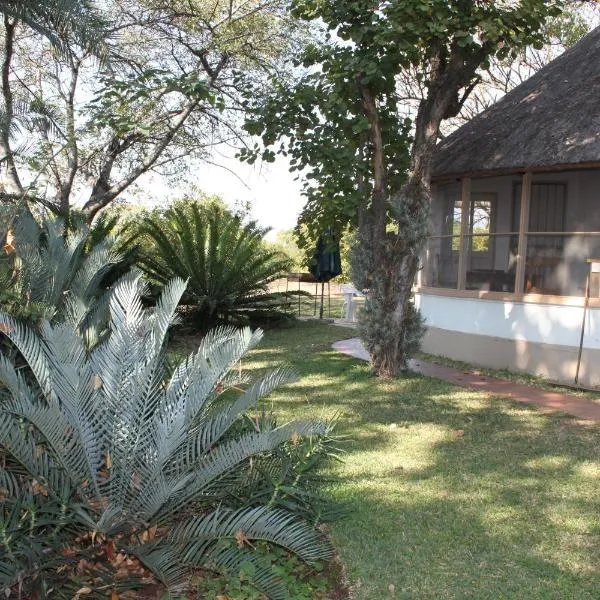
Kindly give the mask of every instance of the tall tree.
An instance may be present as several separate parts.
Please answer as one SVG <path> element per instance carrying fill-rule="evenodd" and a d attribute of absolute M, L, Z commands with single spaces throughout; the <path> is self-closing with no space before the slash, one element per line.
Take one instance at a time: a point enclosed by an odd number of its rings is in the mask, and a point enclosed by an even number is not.
<path fill-rule="evenodd" d="M 324 44 L 310 47 L 298 62 L 310 70 L 291 91 L 280 85 L 263 103 L 251 103 L 256 112 L 247 125 L 250 132 L 261 135 L 267 147 L 279 141 L 281 151 L 291 154 L 293 163 L 308 170 L 309 211 L 322 217 L 348 214 L 358 225 L 359 248 L 355 255 L 355 283 L 370 289 L 361 330 L 377 374 L 394 377 L 405 367 L 407 356 L 421 327 L 411 302 L 411 290 L 426 237 L 433 161 L 442 122 L 457 115 L 476 84 L 478 70 L 487 67 L 492 59 L 506 57 L 529 45 L 541 46 L 544 36 L 543 26 L 547 19 L 561 13 L 563 1 L 523 0 L 512 2 L 481 0 L 426 0 L 373 2 L 364 0 L 340 3 L 333 0 L 294 0 L 293 15 L 315 24 L 323 21 L 327 29 Z M 411 70 L 424 91 L 410 128 L 404 119 L 398 86 L 399 78 Z M 243 158 L 255 159 L 256 150 Z M 265 157 L 273 156 L 269 148 Z"/>
<path fill-rule="evenodd" d="M 18 95 L 15 101 L 12 85 L 12 65 L 15 52 L 15 43 L 21 26 L 34 31 L 49 43 L 55 53 L 59 53 L 66 59 L 70 53 L 69 42 L 76 44 L 95 57 L 99 57 L 105 52 L 108 33 L 106 22 L 90 0 L 4 0 L 0 4 L 3 28 L 3 38 L 1 84 L 3 105 L 0 111 L 0 163 L 6 163 L 5 188 L 9 193 L 23 194 L 24 190 L 17 166 L 16 155 L 12 142 L 15 135 L 22 133 L 22 126 L 32 119 L 37 119 L 38 126 L 42 124 L 45 130 L 48 126 L 48 115 L 40 111 L 40 104 L 35 109 L 35 103 L 30 106 L 25 105 Z"/>
<path fill-rule="evenodd" d="M 77 200 L 88 221 L 147 174 L 156 171 L 176 177 L 192 160 L 208 158 L 215 144 L 236 142 L 241 135 L 240 94 L 250 80 L 255 83 L 269 71 L 293 41 L 281 1 L 211 0 L 109 0 L 103 3 L 103 15 L 110 16 L 109 41 L 104 59 L 100 62 L 69 28 L 56 32 L 62 43 L 60 52 L 26 22 L 16 21 L 6 13 L 3 91 L 7 110 L 12 105 L 12 119 L 1 130 L 5 159 L 14 161 L 4 185 L 11 191 L 22 191 L 38 172 L 35 190 L 50 208 L 66 216 Z M 23 138 L 32 142 L 23 154 L 12 150 Z"/>
<path fill-rule="evenodd" d="M 470 119 L 496 102 L 504 95 L 526 80 L 578 41 L 600 22 L 600 3 L 596 0 L 565 0 L 561 14 L 548 20 L 543 27 L 547 38 L 542 48 L 529 46 L 520 49 L 515 55 L 505 57 L 493 57 L 488 68 L 480 70 L 478 77 L 479 81 L 457 117 L 446 121 L 442 126 L 442 132 L 446 134 Z M 417 98 L 422 99 L 422 92 Z"/>

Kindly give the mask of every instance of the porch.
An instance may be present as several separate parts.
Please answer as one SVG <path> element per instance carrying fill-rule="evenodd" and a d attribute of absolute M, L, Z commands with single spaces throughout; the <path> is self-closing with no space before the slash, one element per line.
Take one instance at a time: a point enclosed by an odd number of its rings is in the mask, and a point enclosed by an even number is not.
<path fill-rule="evenodd" d="M 589 284 L 589 306 L 587 310 L 579 381 L 588 385 L 600 385 L 600 373 L 594 373 L 600 354 L 600 273 L 590 273 L 589 259 L 600 257 L 600 171 L 591 169 L 520 174 L 441 181 L 435 185 L 430 222 L 430 235 L 418 279 L 417 300 L 429 326 L 424 349 L 429 352 L 490 367 L 524 371 L 570 383 L 575 377 L 587 285 Z"/>

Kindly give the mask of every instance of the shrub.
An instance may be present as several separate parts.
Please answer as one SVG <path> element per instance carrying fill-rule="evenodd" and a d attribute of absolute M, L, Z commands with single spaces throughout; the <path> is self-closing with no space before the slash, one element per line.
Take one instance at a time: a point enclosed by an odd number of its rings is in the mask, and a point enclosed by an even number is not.
<path fill-rule="evenodd" d="M 5 357 L 0 355 L 0 444 L 5 457 L 0 470 L 0 545 L 4 559 L 0 561 L 0 589 L 34 593 L 43 598 L 51 587 L 57 597 L 71 598 L 85 593 L 101 596 L 158 580 L 170 590 L 184 589 L 197 568 L 228 572 L 251 571 L 253 583 L 272 598 L 287 598 L 286 586 L 272 570 L 265 567 L 254 549 L 256 540 L 282 546 L 309 563 L 331 557 L 331 546 L 319 531 L 286 509 L 280 499 L 259 501 L 253 489 L 245 495 L 243 486 L 264 476 L 253 473 L 257 462 L 265 466 L 285 445 L 328 434 L 328 425 L 317 421 L 295 421 L 277 427 L 271 418 L 241 419 L 242 415 L 275 387 L 291 380 L 287 369 L 274 370 L 254 383 L 246 382 L 231 368 L 261 339 L 261 333 L 222 327 L 207 334 L 196 351 L 169 373 L 165 366 L 165 337 L 186 284 L 176 279 L 166 286 L 154 309 L 143 310 L 139 278 L 130 276 L 118 283 L 110 299 L 109 337 L 89 351 L 75 323 L 68 319 L 59 324 L 42 323 L 38 333 L 7 315 L 0 315 L 0 329 L 9 337 L 29 366 L 34 379 L 30 381 Z"/>
<path fill-rule="evenodd" d="M 195 326 L 203 331 L 217 323 L 243 323 L 284 316 L 290 309 L 290 294 L 269 292 L 268 285 L 289 271 L 289 260 L 276 250 L 268 249 L 262 239 L 264 232 L 253 223 L 244 224 L 239 218 L 217 204 L 202 205 L 196 201 L 172 207 L 162 214 L 154 214 L 144 219 L 137 234 L 150 242 L 142 250 L 140 265 L 150 279 L 162 285 L 175 276 L 188 281 L 188 287 L 181 302 L 191 309 Z"/>
<path fill-rule="evenodd" d="M 102 227 L 92 229 L 82 223 L 68 230 L 61 219 L 46 216 L 39 224 L 29 213 L 23 213 L 15 218 L 3 220 L 0 234 L 5 250 L 0 259 L 0 305 L 3 311 L 14 316 L 34 321 L 39 318 L 60 322 L 68 318 L 75 319 L 79 326 L 89 323 L 102 302 L 108 283 L 115 280 L 110 273 L 121 263 L 121 257 L 114 249 L 114 241 Z"/>

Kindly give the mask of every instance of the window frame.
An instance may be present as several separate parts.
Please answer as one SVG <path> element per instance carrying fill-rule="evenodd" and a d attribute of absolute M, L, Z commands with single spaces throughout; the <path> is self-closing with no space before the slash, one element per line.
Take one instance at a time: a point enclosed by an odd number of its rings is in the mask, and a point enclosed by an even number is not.
<path fill-rule="evenodd" d="M 452 248 L 452 240 L 458 236 L 445 234 L 433 235 L 428 236 L 427 249 L 426 253 L 429 257 L 429 246 L 431 242 L 447 240 L 451 250 L 447 256 L 457 256 L 463 264 L 462 277 L 459 269 L 456 285 L 440 287 L 438 283 L 439 277 L 434 276 L 438 274 L 435 270 L 432 285 L 424 284 L 423 289 L 432 290 L 442 290 L 451 294 L 454 290 L 469 297 L 482 297 L 482 293 L 487 297 L 509 297 L 514 300 L 530 296 L 533 301 L 543 302 L 542 298 L 568 298 L 577 301 L 582 296 L 578 293 L 572 294 L 580 288 L 569 289 L 570 294 L 557 296 L 555 291 L 544 292 L 537 290 L 525 294 L 525 265 L 528 245 L 524 243 L 525 259 L 517 254 L 517 269 L 514 275 L 514 291 L 500 292 L 465 289 L 466 266 L 471 248 L 471 240 L 479 234 L 473 234 L 472 199 L 476 194 L 495 194 L 495 203 L 489 235 L 491 240 L 503 236 L 517 236 L 521 245 L 521 240 L 537 236 L 559 235 L 563 237 L 591 237 L 600 240 L 600 230 L 567 230 L 567 218 L 571 200 L 569 180 L 561 179 L 543 179 L 532 181 L 533 173 L 524 173 L 520 181 L 513 177 L 510 209 L 511 231 L 497 232 L 499 192 L 471 191 L 471 177 L 460 178 L 460 192 L 456 196 L 453 204 L 465 198 L 465 190 L 469 189 L 469 216 L 467 229 L 461 226 L 461 232 L 459 250 Z M 530 231 L 529 226 L 530 213 L 527 214 L 527 227 L 524 231 L 514 227 L 515 204 L 520 204 L 522 198 L 531 197 L 531 192 L 534 186 L 561 186 L 564 191 L 564 203 L 562 210 L 563 231 Z M 525 185 L 527 180 L 528 194 L 520 194 L 519 198 L 515 197 L 518 189 Z M 523 286 L 518 287 L 519 276 L 523 276 Z M 424 281 L 428 281 L 430 274 L 428 270 Z M 527 210 L 530 210 L 530 203 L 528 202 Z M 521 216 L 519 216 L 519 226 L 521 221 Z M 496 249 L 494 244 L 490 249 Z"/>

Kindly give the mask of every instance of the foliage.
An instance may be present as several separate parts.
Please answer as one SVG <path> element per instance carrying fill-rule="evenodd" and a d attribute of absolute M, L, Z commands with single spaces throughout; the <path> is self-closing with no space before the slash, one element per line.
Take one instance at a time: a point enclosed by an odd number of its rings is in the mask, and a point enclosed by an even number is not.
<path fill-rule="evenodd" d="M 290 269 L 294 272 L 302 272 L 306 270 L 305 258 L 301 250 L 298 246 L 293 230 L 283 230 L 277 232 L 275 241 L 271 243 L 271 246 L 282 254 L 288 257 L 290 261 Z"/>
<path fill-rule="evenodd" d="M 307 199 L 296 230 L 300 247 L 309 251 L 315 244 L 321 232 L 327 228 L 340 235 L 349 226 L 358 226 L 360 209 L 372 192 L 373 182 L 371 167 L 373 160 L 373 149 L 367 142 L 369 124 L 363 113 L 357 80 L 346 76 L 351 60 L 351 49 L 346 47 L 311 46 L 296 61 L 297 66 L 303 66 L 309 71 L 296 82 L 274 80 L 271 87 L 263 94 L 255 94 L 246 100 L 247 114 L 245 128 L 251 135 L 261 135 L 262 145 L 240 151 L 240 159 L 252 163 L 259 157 L 268 161 L 275 159 L 271 147 L 278 143 L 281 154 L 290 157 L 291 170 L 304 173 L 304 194 Z M 380 108 L 384 125 L 384 150 L 390 169 L 389 178 L 390 192 L 397 190 L 403 181 L 408 164 L 408 151 L 410 123 L 402 114 L 401 108 L 393 92 L 393 77 L 381 79 L 389 87 L 382 90 Z M 311 69 L 318 64 L 320 69 Z"/>
<path fill-rule="evenodd" d="M 309 563 L 330 558 L 332 549 L 322 534 L 287 510 L 243 498 L 246 482 L 253 479 L 256 460 L 268 471 L 268 456 L 287 442 L 327 434 L 329 426 L 318 420 L 301 420 L 275 426 L 271 418 L 255 419 L 248 427 L 237 430 L 241 416 L 263 396 L 292 378 L 288 369 L 275 369 L 253 383 L 231 370 L 261 338 L 261 333 L 222 327 L 208 334 L 197 349 L 171 372 L 165 370 L 165 339 L 186 284 L 180 280 L 169 282 L 153 310 L 142 309 L 139 277 L 129 277 L 117 285 L 110 299 L 110 337 L 90 351 L 72 320 L 56 326 L 44 321 L 39 335 L 9 316 L 0 315 L 0 327 L 20 351 L 35 377 L 29 384 L 5 357 L 0 357 L 0 380 L 3 385 L 0 406 L 0 445 L 7 458 L 0 477 L 4 500 L 0 513 L 0 543 L 7 560 L 0 563 L 0 584 L 5 589 L 43 595 L 52 587 L 57 597 L 70 598 L 84 588 L 100 597 L 157 579 L 172 591 L 184 589 L 196 568 L 232 573 L 251 563 L 253 584 L 274 599 L 289 597 L 280 578 L 263 565 L 253 545 L 258 540 L 280 545 Z"/>
<path fill-rule="evenodd" d="M 393 346 L 398 354 L 393 356 L 404 372 L 408 366 L 408 359 L 420 350 L 422 338 L 426 331 L 425 320 L 412 300 L 408 305 L 399 323 L 394 317 L 396 299 L 392 296 L 373 293 L 373 290 L 381 289 L 388 285 L 394 285 L 395 270 L 392 265 L 395 258 L 393 248 L 388 250 L 380 260 L 379 269 L 374 270 L 372 266 L 375 261 L 372 245 L 361 240 L 359 233 L 356 237 L 357 241 L 350 252 L 350 272 L 352 281 L 361 289 L 369 289 L 362 311 L 359 314 L 358 330 L 365 346 L 371 354 L 379 353 L 386 345 Z"/>
<path fill-rule="evenodd" d="M 119 254 L 115 251 L 108 224 L 102 220 L 92 229 L 83 223 L 67 228 L 62 220 L 54 217 L 44 217 L 39 224 L 30 213 L 24 212 L 11 219 L 6 212 L 1 225 L 0 238 L 5 242 L 5 251 L 0 258 L 0 276 L 5 284 L 0 292 L 0 306 L 3 311 L 17 317 L 35 320 L 41 317 L 58 323 L 70 318 L 80 327 L 84 325 L 89 326 L 100 317 L 98 311 L 105 300 L 106 287 L 125 271 Z"/>
<path fill-rule="evenodd" d="M 107 23 L 103 19 L 93 1 L 86 0 L 14 0 L 3 0 L 1 10 L 6 17 L 26 23 L 31 29 L 45 37 L 56 47 L 60 50 L 66 50 L 65 39 L 70 36 L 74 42 L 93 51 L 101 50 L 103 41 L 108 35 Z"/>
<path fill-rule="evenodd" d="M 87 16 L 96 15 L 93 2 L 86 0 L 61 0 L 57 3 L 31 0 L 24 3 L 11 1 L 1 4 L 8 15 L 23 18 L 23 22 L 8 17 L 4 23 L 3 76 L 0 88 L 7 107 L 0 122 L 0 141 L 9 165 L 5 178 L 9 191 L 21 194 L 29 190 L 24 174 L 35 173 L 33 188 L 40 177 L 50 184 L 36 189 L 48 205 L 67 219 L 76 197 L 83 198 L 82 210 L 88 221 L 120 195 L 131 192 L 144 174 L 152 171 L 179 183 L 190 161 L 210 160 L 213 146 L 242 138 L 239 117 L 241 94 L 250 84 L 262 85 L 267 74 L 299 39 L 298 25 L 284 15 L 284 1 L 250 2 L 243 0 L 192 0 L 185 9 L 179 1 L 109 0 L 100 3 L 108 38 L 100 61 L 87 46 L 82 46 L 77 23 L 89 32 Z M 52 30 L 54 44 L 39 34 L 48 19 L 61 25 Z M 28 141 L 24 148 L 17 147 L 22 140 Z M 56 42 L 62 51 L 55 52 Z"/>
<path fill-rule="evenodd" d="M 300 561 L 293 555 L 280 548 L 264 546 L 257 549 L 263 553 L 271 568 L 281 579 L 288 591 L 289 597 L 295 600 L 317 600 L 327 598 L 328 582 L 323 575 L 324 563 L 318 562 L 311 567 Z M 233 578 L 201 578 L 198 583 L 198 598 L 216 598 L 223 596 L 237 600 L 266 600 L 265 596 L 252 585 L 252 565 L 247 565 L 240 570 L 239 577 Z"/>
<path fill-rule="evenodd" d="M 383 306 L 379 299 L 375 298 L 371 301 L 365 303 L 359 322 L 359 333 L 367 348 L 376 348 L 379 344 L 388 342 L 397 345 L 403 371 L 407 370 L 409 357 L 414 356 L 421 348 L 422 339 L 426 331 L 425 320 L 418 308 L 411 302 L 405 312 L 403 320 L 398 328 L 392 318 L 392 314 L 387 306 Z"/>
<path fill-rule="evenodd" d="M 438 0 L 377 3 L 360 1 L 343 3 L 332 0 L 294 0 L 291 11 L 298 18 L 326 27 L 323 43 L 308 46 L 296 60 L 307 70 L 292 87 L 275 81 L 272 92 L 247 99 L 251 115 L 245 126 L 252 135 L 261 136 L 262 144 L 240 156 L 251 161 L 261 154 L 267 160 L 274 156 L 273 147 L 290 156 L 292 167 L 307 171 L 308 208 L 301 220 L 314 232 L 329 225 L 337 234 L 348 224 L 358 227 L 360 264 L 354 267 L 371 290 L 365 305 L 362 328 L 375 371 L 382 376 L 396 376 L 406 366 L 412 335 L 420 328 L 407 329 L 412 320 L 411 292 L 427 233 L 433 163 L 442 121 L 457 115 L 476 84 L 478 71 L 489 67 L 491 60 L 514 56 L 529 44 L 539 48 L 544 42 L 546 20 L 561 13 L 564 1 L 526 0 L 519 2 L 474 2 Z M 414 125 L 405 116 L 399 80 L 410 71 L 424 93 L 419 99 Z"/>
<path fill-rule="evenodd" d="M 149 243 L 143 247 L 140 265 L 152 281 L 163 284 L 176 275 L 190 281 L 181 303 L 193 310 L 192 317 L 196 327 L 204 329 L 218 322 L 240 322 L 281 317 L 286 314 L 291 298 L 289 294 L 269 292 L 267 285 L 289 271 L 289 261 L 278 252 L 265 246 L 262 238 L 264 233 L 254 222 L 244 224 L 241 219 L 217 204 L 192 202 L 175 205 L 161 214 L 154 213 L 142 222 L 139 232 Z"/>
<path fill-rule="evenodd" d="M 351 263 L 351 258 L 353 249 L 357 244 L 357 240 L 355 230 L 349 225 L 342 232 L 340 236 L 340 251 L 342 274 L 335 280 L 341 282 L 352 282 L 351 270 L 352 272 Z"/>
<path fill-rule="evenodd" d="M 562 13 L 548 20 L 546 26 L 548 37 L 553 40 L 557 40 L 559 44 L 566 48 L 573 46 L 576 43 L 591 30 L 591 25 L 586 17 L 586 13 L 591 10 L 597 9 L 598 0 L 566 0 L 564 4 Z"/>
<path fill-rule="evenodd" d="M 323 466 L 339 460 L 342 451 L 340 447 L 341 437 L 332 435 L 330 431 L 318 437 L 304 438 L 293 436 L 291 441 L 276 448 L 265 461 L 257 460 L 254 465 L 255 471 L 253 478 L 248 480 L 244 487 L 244 496 L 250 504 L 257 505 L 267 504 L 271 508 L 278 508 L 288 511 L 307 522 L 317 525 L 335 521 L 347 515 L 347 507 L 342 505 L 333 505 L 329 497 L 323 493 L 323 487 L 328 481 L 324 476 L 322 470 Z M 269 429 L 277 426 L 273 416 L 264 414 L 257 418 L 257 422 L 268 421 Z"/>
<path fill-rule="evenodd" d="M 353 597 L 361 600 L 384 599 L 491 599 L 521 600 L 525 594 L 528 600 L 547 600 L 551 598 L 594 598 L 597 594 L 597 570 L 600 533 L 598 526 L 598 499 L 600 495 L 600 429 L 597 423 L 539 410 L 529 405 L 454 386 L 436 378 L 417 376 L 388 380 L 373 377 L 368 364 L 332 351 L 331 343 L 357 335 L 351 328 L 299 321 L 293 327 L 267 332 L 259 350 L 244 360 L 244 367 L 255 374 L 286 359 L 301 376 L 297 385 L 277 390 L 272 397 L 279 419 L 311 416 L 329 418 L 336 415 L 336 433 L 349 437 L 343 462 L 332 463 L 325 473 L 333 479 L 327 490 L 337 501 L 349 503 L 352 517 L 331 524 L 331 533 L 345 565 Z"/>

